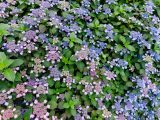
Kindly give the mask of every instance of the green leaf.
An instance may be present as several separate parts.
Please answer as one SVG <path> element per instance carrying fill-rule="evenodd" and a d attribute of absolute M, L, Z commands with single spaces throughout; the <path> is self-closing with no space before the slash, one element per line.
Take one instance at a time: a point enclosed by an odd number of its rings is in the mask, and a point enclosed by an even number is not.
<path fill-rule="evenodd" d="M 28 109 L 24 114 L 24 120 L 29 120 L 30 118 L 31 112 L 32 114 L 32 109 Z"/>
<path fill-rule="evenodd" d="M 70 50 L 66 49 L 65 49 L 63 53 L 64 53 L 64 56 L 70 58 L 72 54 L 72 52 Z"/>
<path fill-rule="evenodd" d="M 158 7 L 157 9 L 157 13 L 160 18 L 160 9 Z"/>
<path fill-rule="evenodd" d="M 46 29 L 45 25 L 41 25 L 43 24 L 39 25 L 39 29 L 41 33 L 42 31 L 42 33 L 46 31 Z"/>
<path fill-rule="evenodd" d="M 70 39 L 73 43 L 75 41 L 76 37 L 75 33 L 73 31 L 70 35 Z"/>
<path fill-rule="evenodd" d="M 94 26 L 93 22 L 92 24 L 91 22 L 88 26 L 89 28 L 93 28 Z"/>
<path fill-rule="evenodd" d="M 116 51 L 121 51 L 123 49 L 123 45 L 122 47 L 119 43 L 116 47 Z"/>
<path fill-rule="evenodd" d="M 69 103 L 69 105 L 73 110 L 75 105 L 74 101 L 70 100 Z"/>
<path fill-rule="evenodd" d="M 99 22 L 97 18 L 94 23 L 97 28 L 99 26 Z"/>
<path fill-rule="evenodd" d="M 77 38 L 75 42 L 76 43 L 82 44 L 82 40 L 78 38 Z"/>
<path fill-rule="evenodd" d="M 0 30 L 7 30 L 10 26 L 8 24 L 0 23 Z"/>
<path fill-rule="evenodd" d="M 63 56 L 62 58 L 62 62 L 65 62 L 63 63 L 68 64 L 68 58 Z"/>
<path fill-rule="evenodd" d="M 68 103 L 64 103 L 63 106 L 65 108 L 69 108 L 69 104 Z"/>
<path fill-rule="evenodd" d="M 0 52 L 0 61 L 3 61 L 7 59 L 7 57 L 4 52 Z"/>
<path fill-rule="evenodd" d="M 4 70 L 3 69 L 8 67 L 9 66 L 13 63 L 13 60 L 7 59 L 5 60 L 0 62 L 0 70 Z"/>
<path fill-rule="evenodd" d="M 54 83 L 53 79 L 49 79 L 47 80 L 50 88 L 51 87 L 55 84 Z"/>
<path fill-rule="evenodd" d="M 2 36 L 0 36 L 0 44 L 2 41 Z"/>
<path fill-rule="evenodd" d="M 6 30 L 10 27 L 8 24 L 5 24 L 1 23 L 0 26 L 0 36 L 6 35 L 10 33 Z"/>
<path fill-rule="evenodd" d="M 53 109 L 57 108 L 58 105 L 56 101 L 52 100 L 49 102 L 49 104 L 51 109 Z"/>
<path fill-rule="evenodd" d="M 68 93 L 64 93 L 66 94 L 64 95 L 67 101 L 69 101 L 71 97 L 71 93 L 70 92 L 66 92 Z"/>
<path fill-rule="evenodd" d="M 135 64 L 136 69 L 140 70 L 139 69 L 141 68 L 140 64 L 136 63 Z"/>
<path fill-rule="evenodd" d="M 124 71 L 122 69 L 120 72 L 121 78 L 125 81 L 127 81 L 127 76 L 126 76 Z"/>
<path fill-rule="evenodd" d="M 130 87 L 133 86 L 133 83 L 129 81 L 129 82 L 126 83 L 126 86 Z"/>
<path fill-rule="evenodd" d="M 25 95 L 25 100 L 30 101 L 32 101 L 33 97 L 33 95 L 28 93 L 28 94 Z"/>
<path fill-rule="evenodd" d="M 15 79 L 15 81 L 21 81 L 21 74 L 19 73 L 17 73 Z"/>
<path fill-rule="evenodd" d="M 66 37 L 64 37 L 63 39 L 64 41 L 68 41 L 70 40 Z"/>
<path fill-rule="evenodd" d="M 24 62 L 22 59 L 15 59 L 12 64 L 11 67 L 14 67 L 22 65 Z"/>
<path fill-rule="evenodd" d="M 79 70 L 82 72 L 85 66 L 86 65 L 82 62 L 77 62 L 76 64 Z"/>
<path fill-rule="evenodd" d="M 130 45 L 127 45 L 126 48 L 131 51 L 136 51 L 134 47 Z"/>
<path fill-rule="evenodd" d="M 120 36 L 120 39 L 123 43 L 124 45 L 126 42 L 126 40 L 124 36 Z"/>
<path fill-rule="evenodd" d="M 75 116 L 76 114 L 76 110 L 74 109 L 70 109 L 71 115 Z"/>
<path fill-rule="evenodd" d="M 70 41 L 69 46 L 71 49 L 74 45 L 74 43 L 72 42 L 71 43 Z"/>
<path fill-rule="evenodd" d="M 6 79 L 8 79 L 8 80 L 13 82 L 15 79 L 15 73 L 12 69 L 8 68 L 9 69 L 4 70 L 3 74 Z"/>

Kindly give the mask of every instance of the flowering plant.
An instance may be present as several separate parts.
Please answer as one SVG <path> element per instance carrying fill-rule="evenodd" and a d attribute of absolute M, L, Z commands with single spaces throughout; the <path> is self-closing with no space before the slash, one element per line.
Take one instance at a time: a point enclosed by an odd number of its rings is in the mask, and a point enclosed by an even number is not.
<path fill-rule="evenodd" d="M 95 120 L 148 120 L 158 120 L 160 117 L 160 30 L 160 0 L 67 0 L 1 0 L 0 5 L 0 120 L 7 120 L 11 119 L 20 120 Z"/>

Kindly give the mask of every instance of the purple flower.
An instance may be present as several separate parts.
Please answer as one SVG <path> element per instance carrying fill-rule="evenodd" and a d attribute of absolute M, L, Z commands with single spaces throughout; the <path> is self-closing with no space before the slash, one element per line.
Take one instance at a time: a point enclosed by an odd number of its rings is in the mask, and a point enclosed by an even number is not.
<path fill-rule="evenodd" d="M 105 30 L 106 36 L 107 34 L 106 38 L 109 39 L 113 40 L 113 34 L 114 36 L 113 27 L 111 24 L 109 24 L 105 25 L 106 29 Z"/>
<path fill-rule="evenodd" d="M 65 82 L 68 87 L 71 88 L 72 83 L 75 83 L 75 79 L 71 78 L 73 77 L 68 76 L 65 78 L 63 78 L 63 82 Z"/>
<path fill-rule="evenodd" d="M 83 46 L 82 47 L 80 51 L 76 51 L 75 55 L 78 61 L 79 60 L 85 60 L 83 59 L 88 60 L 89 50 L 87 46 L 85 45 Z"/>
<path fill-rule="evenodd" d="M 42 41 L 43 42 L 48 42 L 47 36 L 44 34 L 39 34 L 38 36 Z"/>
<path fill-rule="evenodd" d="M 45 16 L 45 12 L 39 8 L 35 9 L 34 8 L 30 14 L 32 16 L 36 18 L 41 18 Z"/>
<path fill-rule="evenodd" d="M 50 2 L 54 5 L 57 5 L 59 2 L 59 0 L 50 0 L 48 1 L 52 1 Z"/>
<path fill-rule="evenodd" d="M 84 36 L 88 37 L 93 38 L 94 36 L 92 31 L 88 28 L 83 31 L 87 34 Z"/>
<path fill-rule="evenodd" d="M 57 62 L 55 61 L 60 61 L 61 58 L 60 53 L 58 50 L 58 47 L 54 46 L 56 47 L 50 47 L 49 45 L 49 50 L 46 55 L 45 57 L 47 61 L 51 61 L 53 63 Z M 47 47 L 47 49 L 48 49 L 48 48 Z"/>
<path fill-rule="evenodd" d="M 86 85 L 85 83 L 85 87 L 82 91 L 85 95 L 92 94 L 93 94 L 93 88 L 94 88 L 92 84 L 91 83 L 87 83 Z"/>
<path fill-rule="evenodd" d="M 37 21 L 35 21 L 33 17 L 25 16 L 24 15 L 23 21 L 24 23 L 32 26 L 37 25 Z"/>
<path fill-rule="evenodd" d="M 108 80 L 112 80 L 111 79 L 115 80 L 116 76 L 116 74 L 114 74 L 114 73 L 110 71 L 106 71 L 104 74 Z"/>
<path fill-rule="evenodd" d="M 127 101 L 125 106 L 125 110 L 132 110 L 133 106 L 132 108 L 132 103 L 129 101 Z"/>
<path fill-rule="evenodd" d="M 139 41 L 143 39 L 143 37 L 141 33 L 140 32 L 132 31 L 130 33 L 130 38 L 134 41 Z"/>
<path fill-rule="evenodd" d="M 106 3 L 111 4 L 116 4 L 116 0 L 106 0 Z"/>
<path fill-rule="evenodd" d="M 52 6 L 50 2 L 46 1 L 42 1 L 40 5 L 41 8 L 43 8 L 47 9 L 51 7 Z"/>
<path fill-rule="evenodd" d="M 32 39 L 35 43 L 37 40 L 36 32 L 32 30 L 30 30 L 26 32 L 25 33 L 23 40 L 29 42 L 30 42 Z"/>
<path fill-rule="evenodd" d="M 77 8 L 73 10 L 74 14 L 78 14 L 77 15 L 82 17 L 84 16 L 87 16 L 89 13 L 88 9 L 82 8 Z"/>
<path fill-rule="evenodd" d="M 145 11 L 151 14 L 153 14 L 154 9 L 153 8 L 155 7 L 153 2 L 149 1 L 146 2 Z"/>
<path fill-rule="evenodd" d="M 87 7 L 89 7 L 91 3 L 91 1 L 89 0 L 83 0 L 81 1 L 82 5 L 82 6 Z"/>
<path fill-rule="evenodd" d="M 112 14 L 111 9 L 109 8 L 104 8 L 103 11 L 105 12 L 102 12 L 106 15 L 107 15 L 111 16 Z"/>
<path fill-rule="evenodd" d="M 74 120 L 85 120 L 84 116 L 79 115 L 81 114 L 76 114 L 74 118 Z"/>
<path fill-rule="evenodd" d="M 58 69 L 57 67 L 51 67 L 49 68 L 50 72 L 49 76 L 54 78 L 55 81 L 60 80 L 61 73 Z"/>

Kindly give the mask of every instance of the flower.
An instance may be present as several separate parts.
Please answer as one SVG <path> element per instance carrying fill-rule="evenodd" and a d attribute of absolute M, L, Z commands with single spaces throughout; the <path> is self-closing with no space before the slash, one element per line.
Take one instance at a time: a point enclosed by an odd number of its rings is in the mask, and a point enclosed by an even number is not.
<path fill-rule="evenodd" d="M 61 73 L 58 69 L 57 67 L 49 67 L 50 72 L 49 77 L 53 77 L 55 81 L 60 80 L 61 74 Z"/>
<path fill-rule="evenodd" d="M 63 83 L 64 81 L 68 87 L 71 88 L 72 83 L 75 83 L 75 79 L 71 78 L 73 77 L 68 76 L 67 77 L 63 79 Z"/>
<path fill-rule="evenodd" d="M 66 10 L 70 8 L 70 6 L 69 2 L 65 1 L 59 1 L 59 3 L 60 7 L 59 5 L 60 9 Z"/>
<path fill-rule="evenodd" d="M 40 5 L 41 8 L 47 9 L 51 7 L 52 5 L 50 2 L 46 1 L 42 1 Z"/>
<path fill-rule="evenodd" d="M 93 88 L 94 88 L 92 84 L 91 83 L 87 83 L 86 82 L 85 87 L 82 91 L 85 95 L 89 94 L 93 94 Z"/>
<path fill-rule="evenodd" d="M 24 96 L 25 96 L 28 91 L 25 87 L 26 86 L 22 83 L 23 84 L 17 84 L 17 85 L 15 89 L 16 95 L 17 93 L 17 98 Z"/>
<path fill-rule="evenodd" d="M 114 36 L 113 27 L 111 24 L 107 24 L 105 25 L 106 29 L 105 28 L 106 37 L 107 39 L 111 39 L 112 42 L 113 39 L 113 34 Z"/>
<path fill-rule="evenodd" d="M 118 117 L 117 115 L 116 120 L 127 120 L 123 114 L 118 114 Z"/>
<path fill-rule="evenodd" d="M 36 32 L 32 30 L 28 30 L 30 31 L 26 31 L 24 36 L 23 40 L 29 42 L 30 42 L 32 39 L 35 43 L 37 40 Z"/>
<path fill-rule="evenodd" d="M 12 118 L 17 118 L 17 115 L 13 113 L 15 110 L 16 109 L 11 110 L 13 109 L 6 109 L 8 110 L 3 110 L 2 113 L 2 119 L 4 120 L 8 120 Z"/>
<path fill-rule="evenodd" d="M 83 46 L 79 52 L 78 50 L 75 54 L 76 57 L 78 61 L 81 60 L 86 59 L 84 60 L 88 60 L 89 50 L 87 46 Z"/>
<path fill-rule="evenodd" d="M 0 103 L 1 105 L 5 103 L 8 98 L 7 93 L 3 92 L 1 93 L 0 94 Z"/>
<path fill-rule="evenodd" d="M 48 92 L 48 84 L 44 84 L 42 85 L 41 84 L 34 86 L 35 90 L 33 91 L 34 95 L 35 93 L 38 98 L 39 96 L 39 95 L 43 94 L 47 94 Z"/>
<path fill-rule="evenodd" d="M 106 0 L 106 3 L 111 4 L 115 4 L 116 2 L 116 0 Z"/>
<path fill-rule="evenodd" d="M 116 74 L 114 74 L 114 73 L 110 71 L 106 71 L 104 74 L 108 80 L 112 80 L 111 79 L 115 80 L 116 76 Z"/>
<path fill-rule="evenodd" d="M 109 110 L 105 108 L 103 111 L 102 116 L 105 118 L 110 118 L 112 114 L 110 113 L 112 112 L 108 111 Z"/>
<path fill-rule="evenodd" d="M 33 106 L 33 114 L 29 117 L 37 119 L 43 119 L 50 120 L 48 119 L 49 113 L 47 111 L 48 108 L 46 108 L 48 107 L 43 104 L 45 103 L 41 103 L 37 101 L 36 100 Z"/>
<path fill-rule="evenodd" d="M 97 94 L 103 93 L 102 92 L 103 85 L 102 87 L 101 82 L 93 82 L 94 86 L 94 92 Z"/>

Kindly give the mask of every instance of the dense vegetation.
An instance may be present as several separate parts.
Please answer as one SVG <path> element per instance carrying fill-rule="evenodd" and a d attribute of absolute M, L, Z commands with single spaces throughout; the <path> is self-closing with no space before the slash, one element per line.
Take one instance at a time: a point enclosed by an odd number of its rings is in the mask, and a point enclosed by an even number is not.
<path fill-rule="evenodd" d="M 86 120 L 157 120 L 160 118 L 160 1 L 158 0 L 76 0 L 63 1 L 57 0 L 0 0 L 0 120 L 7 120 L 11 119 L 16 120 Z"/>

